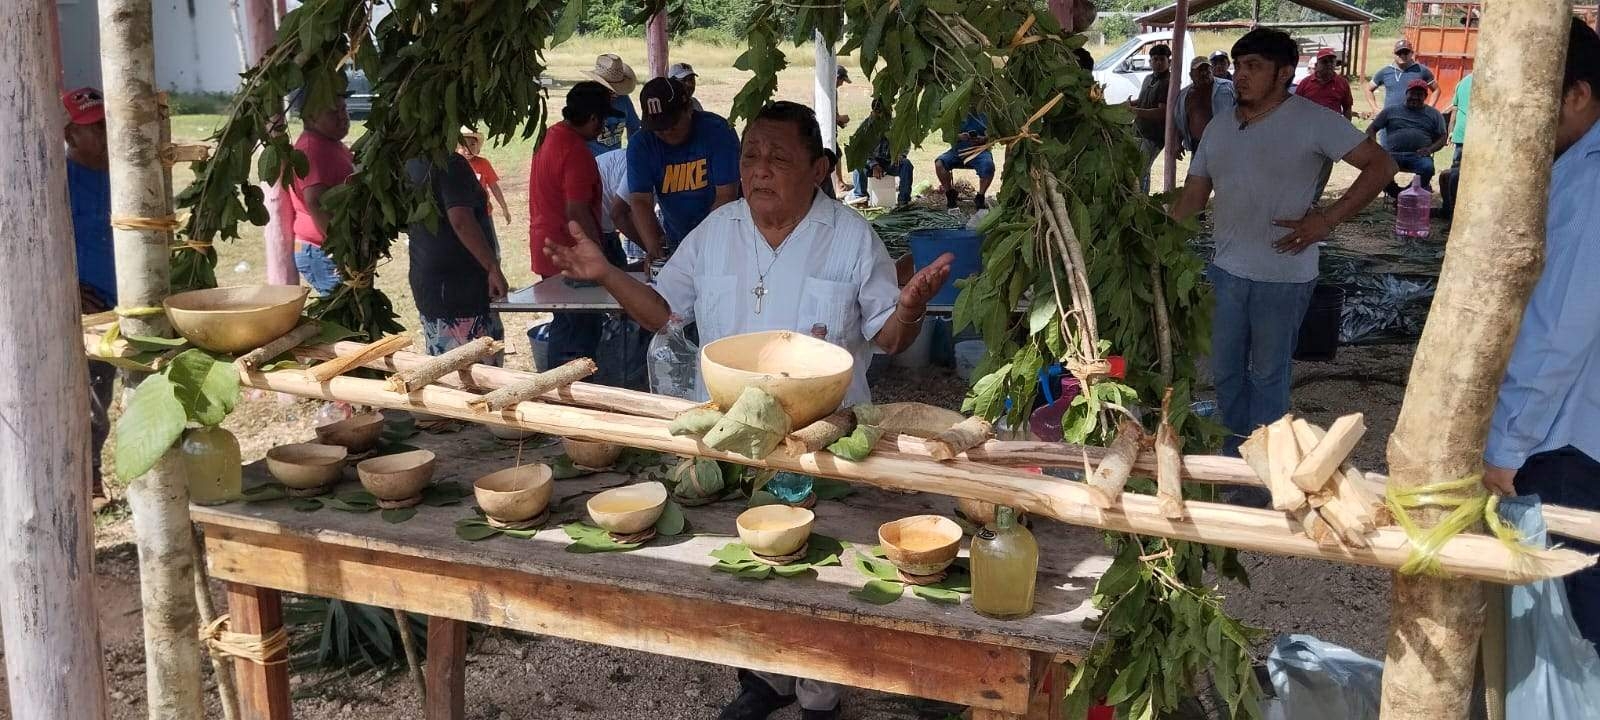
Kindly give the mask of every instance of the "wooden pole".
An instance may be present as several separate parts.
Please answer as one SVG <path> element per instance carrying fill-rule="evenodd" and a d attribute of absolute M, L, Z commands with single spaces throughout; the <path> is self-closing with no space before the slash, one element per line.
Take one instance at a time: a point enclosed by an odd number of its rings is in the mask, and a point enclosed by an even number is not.
<path fill-rule="evenodd" d="M 646 39 L 647 61 L 652 78 L 665 76 L 669 65 L 668 22 L 665 10 L 650 17 L 646 25 Z"/>
<path fill-rule="evenodd" d="M 1517 3 L 1485 3 L 1477 63 L 1479 79 L 1472 97 L 1473 119 L 1463 171 L 1461 210 L 1446 252 L 1436 295 L 1413 362 L 1406 394 L 1388 449 L 1392 485 L 1413 486 L 1456 480 L 1480 472 L 1489 420 L 1528 298 L 1542 270 L 1543 238 L 1557 112 L 1572 5 L 1571 0 L 1533 0 Z M 1484 591 L 1478 582 L 1397 575 L 1394 581 L 1381 711 L 1383 718 L 1445 720 L 1466 717 L 1473 681 L 1475 655 L 1484 618 Z M 1413 513 L 1424 528 L 1437 521 L 1439 510 Z"/>
<path fill-rule="evenodd" d="M 1164 191 L 1170 193 L 1175 189 L 1177 182 L 1177 151 L 1179 146 L 1178 131 L 1172 110 L 1177 105 L 1180 88 L 1187 75 L 1188 67 L 1184 60 L 1185 42 L 1188 22 L 1189 0 L 1177 0 L 1175 8 L 1176 12 L 1171 45 L 1172 57 L 1166 107 L 1168 108 L 1165 118 L 1164 168 L 1165 174 Z"/>
<path fill-rule="evenodd" d="M 124 335 L 171 336 L 165 316 L 145 309 L 158 307 L 169 291 L 170 231 L 117 228 L 115 218 L 167 219 L 174 211 L 166 172 L 159 159 L 163 121 L 155 80 L 151 0 L 100 0 L 99 12 L 112 194 L 111 201 L 120 310 L 126 315 L 119 321 Z M 201 716 L 201 651 L 198 635 L 198 612 L 193 591 L 194 558 L 191 541 L 187 482 L 177 452 L 170 449 L 151 471 L 133 481 L 128 490 L 140 568 L 149 717 L 153 720 L 198 720 Z M 125 385 L 137 385 L 137 377 L 125 374 Z"/>
<path fill-rule="evenodd" d="M 294 241 L 292 225 L 292 212 L 287 195 L 275 184 L 263 182 L 264 203 L 268 213 L 268 222 L 263 230 L 265 265 L 268 284 L 294 285 L 299 283 L 299 276 L 293 261 Z M 276 41 L 276 21 L 272 0 L 245 0 L 245 29 L 248 40 L 247 66 L 257 65 Z"/>
<path fill-rule="evenodd" d="M 95 592 L 93 526 L 89 516 L 90 458 L 87 369 L 74 328 L 79 325 L 75 267 L 62 135 L 66 122 L 58 97 L 59 66 L 51 49 L 55 0 L 19 0 L 0 5 L 0 167 L 7 168 L 0 182 L 0 225 L 6 237 L 0 244 L 0 264 L 8 274 L 0 286 L 0 412 L 5 421 L 0 438 L 0 603 L 11 718 L 106 718 Z"/>

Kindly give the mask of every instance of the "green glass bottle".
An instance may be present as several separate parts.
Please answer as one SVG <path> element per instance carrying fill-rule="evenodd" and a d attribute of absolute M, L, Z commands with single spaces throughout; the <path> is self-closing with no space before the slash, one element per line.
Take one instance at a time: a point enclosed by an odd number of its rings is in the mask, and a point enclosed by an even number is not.
<path fill-rule="evenodd" d="M 198 505 L 216 505 L 237 499 L 242 490 L 241 450 L 235 436 L 221 427 L 200 427 L 189 429 L 184 433 L 179 449 L 184 462 L 191 502 Z"/>
<path fill-rule="evenodd" d="M 996 509 L 995 520 L 978 533 L 971 546 L 972 593 L 971 600 L 973 609 L 980 614 L 997 619 L 1013 619 L 1027 616 L 1032 612 L 1038 564 L 1038 546 L 1030 531 L 1018 522 L 1015 508 L 1001 506 Z"/>

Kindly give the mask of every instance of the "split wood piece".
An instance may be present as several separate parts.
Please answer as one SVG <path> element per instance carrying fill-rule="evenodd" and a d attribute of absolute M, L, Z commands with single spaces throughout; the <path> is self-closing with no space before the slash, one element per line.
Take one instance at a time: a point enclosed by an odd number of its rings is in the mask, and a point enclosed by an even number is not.
<path fill-rule="evenodd" d="M 1178 439 L 1170 423 L 1164 418 L 1157 430 L 1154 448 L 1157 466 L 1157 495 L 1159 506 L 1164 517 L 1175 520 L 1181 520 L 1187 516 L 1182 495 L 1181 452 Z"/>
<path fill-rule="evenodd" d="M 503 349 L 503 343 L 485 335 L 433 358 L 420 366 L 395 373 L 388 380 L 388 387 L 393 392 L 406 394 L 431 383 L 448 374 L 459 371 L 483 359 L 491 357 Z"/>
<path fill-rule="evenodd" d="M 1120 505 L 1123 489 L 1130 475 L 1141 444 L 1143 429 L 1138 423 L 1124 418 L 1119 423 L 1116 437 L 1090 480 L 1089 485 L 1096 491 L 1093 495 L 1094 504 L 1101 509 L 1110 509 Z"/>
<path fill-rule="evenodd" d="M 842 410 L 814 422 L 807 426 L 789 434 L 784 440 L 785 451 L 792 456 L 821 450 L 854 431 L 857 423 L 854 413 L 849 410 Z"/>
<path fill-rule="evenodd" d="M 316 382 L 324 383 L 372 360 L 392 354 L 410 345 L 411 339 L 408 333 L 388 336 L 369 344 L 363 346 L 357 351 L 347 354 L 341 354 L 328 361 L 319 364 L 305 371 L 305 375 Z"/>
<path fill-rule="evenodd" d="M 1268 455 L 1268 474 L 1264 477 L 1272 497 L 1272 508 L 1286 512 L 1295 511 L 1307 504 L 1306 494 L 1293 481 L 1292 476 L 1301 459 L 1298 444 L 1293 432 L 1291 416 L 1286 416 L 1256 432 L 1265 432 Z"/>
<path fill-rule="evenodd" d="M 495 390 L 472 403 L 473 409 L 480 411 L 487 410 L 497 412 L 526 401 L 532 400 L 546 393 L 572 384 L 597 372 L 597 364 L 590 358 L 578 358 L 546 372 L 539 373 L 524 381 Z"/>
<path fill-rule="evenodd" d="M 434 414 L 555 435 L 574 435 L 682 456 L 697 456 L 755 467 L 788 471 L 882 487 L 932 493 L 1011 506 L 1031 515 L 1114 532 L 1134 533 L 1281 555 L 1297 556 L 1395 569 L 1407 562 L 1413 548 L 1399 528 L 1382 528 L 1370 537 L 1371 548 L 1321 548 L 1299 531 L 1283 513 L 1196 501 L 1187 502 L 1191 521 L 1177 524 L 1160 515 L 1154 496 L 1124 494 L 1120 513 L 1106 513 L 1095 505 L 1091 486 L 960 459 L 944 464 L 931 461 L 924 443 L 912 437 L 898 438 L 906 453 L 885 446 L 861 462 L 840 462 L 828 452 L 792 457 L 779 453 L 760 459 L 709 449 L 695 439 L 671 436 L 667 420 L 561 405 L 531 402 L 518 405 L 514 412 L 483 416 L 467 406 L 479 396 L 434 384 L 404 398 L 384 390 L 382 381 L 343 377 L 319 386 L 298 372 L 245 373 L 243 386 L 394 409 L 415 409 Z M 1594 557 L 1566 549 L 1514 552 L 1493 537 L 1460 534 L 1444 544 L 1438 555 L 1444 572 L 1465 578 L 1511 584 L 1567 575 L 1593 565 Z"/>
<path fill-rule="evenodd" d="M 1358 535 L 1376 529 L 1376 500 L 1360 485 L 1364 485 L 1361 472 L 1346 462 L 1333 472 L 1320 491 L 1310 496 L 1311 504 L 1322 510 L 1330 522 L 1340 527 L 1341 533 L 1348 534 L 1354 532 Z M 1299 445 L 1302 451 L 1319 445 L 1327 434 L 1323 429 L 1297 417 L 1292 424 Z M 1348 487 L 1353 480 L 1361 484 L 1352 487 Z"/>
<path fill-rule="evenodd" d="M 1298 508 L 1287 512 L 1306 537 L 1316 541 L 1319 547 L 1325 548 L 1338 546 L 1333 530 L 1314 508 L 1306 504 Z M 1269 477 L 1271 472 L 1266 427 L 1258 429 L 1242 443 L 1239 449 L 1242 460 L 1261 478 Z"/>
<path fill-rule="evenodd" d="M 316 337 L 320 332 L 320 326 L 315 322 L 307 322 L 296 327 L 287 333 L 238 358 L 237 363 L 246 370 L 252 370 Z"/>
<path fill-rule="evenodd" d="M 993 425 L 986 419 L 974 416 L 966 418 L 928 441 L 931 456 L 937 461 L 948 461 L 971 448 L 981 444 L 994 437 Z"/>
<path fill-rule="evenodd" d="M 1300 447 L 1303 457 L 1294 470 L 1292 477 L 1294 484 L 1308 494 L 1320 491 L 1352 452 L 1366 430 L 1361 413 L 1339 417 L 1330 426 L 1324 436 L 1312 448 Z"/>

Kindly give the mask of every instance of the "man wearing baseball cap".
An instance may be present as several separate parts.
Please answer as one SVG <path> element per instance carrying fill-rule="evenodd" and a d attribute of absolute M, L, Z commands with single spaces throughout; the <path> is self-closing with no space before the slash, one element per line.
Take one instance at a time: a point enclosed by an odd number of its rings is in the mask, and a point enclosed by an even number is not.
<path fill-rule="evenodd" d="M 104 101 L 100 90 L 85 87 L 63 93 L 61 97 L 68 120 L 65 130 L 68 190 L 73 227 L 82 313 L 102 312 L 114 308 L 117 300 L 113 243 L 110 222 L 110 185 Z M 91 493 L 93 508 L 96 512 L 108 503 L 101 478 L 102 449 L 110 430 L 108 411 L 112 399 L 115 368 L 107 363 L 89 360 L 92 452 Z"/>
<path fill-rule="evenodd" d="M 1233 76 L 1230 70 L 1230 57 L 1226 51 L 1219 49 L 1211 53 L 1209 57 L 1212 75 L 1215 79 L 1232 80 Z"/>
<path fill-rule="evenodd" d="M 1411 81 L 1406 91 L 1404 105 L 1383 109 L 1373 120 L 1367 130 L 1368 137 L 1374 137 L 1381 131 L 1385 131 L 1380 143 L 1393 159 L 1400 170 L 1417 174 L 1424 187 L 1430 189 L 1435 170 L 1432 155 L 1444 147 L 1448 139 L 1447 125 L 1442 113 L 1427 104 L 1426 99 L 1430 93 L 1429 85 L 1420 78 Z M 1391 182 L 1388 189 L 1391 195 L 1399 194 L 1399 186 Z"/>
<path fill-rule="evenodd" d="M 600 134 L 588 143 L 593 156 L 622 148 L 625 134 L 630 141 L 640 133 L 640 118 L 630 97 L 638 85 L 634 70 L 616 54 L 603 54 L 597 57 L 595 67 L 583 73 L 613 92 L 612 106 L 621 114 L 606 118 Z"/>
<path fill-rule="evenodd" d="M 651 259 L 664 258 L 715 209 L 738 198 L 740 142 L 728 122 L 716 114 L 695 110 L 683 82 L 669 78 L 655 78 L 645 84 L 640 96 L 645 131 L 627 147 L 627 175 L 631 216 L 647 254 Z M 661 216 L 658 223 L 655 208 L 659 204 Z"/>
<path fill-rule="evenodd" d="M 1214 78 L 1211 64 L 1207 58 L 1197 56 L 1190 61 L 1190 84 L 1181 89 L 1173 111 L 1172 120 L 1179 133 L 1180 153 L 1185 151 L 1192 152 L 1198 148 L 1206 127 L 1215 116 L 1227 117 L 1233 113 L 1237 103 L 1235 89 L 1231 80 Z"/>
<path fill-rule="evenodd" d="M 690 102 L 695 111 L 703 111 L 703 107 L 695 95 L 698 75 L 690 63 L 675 63 L 668 70 L 667 77 L 678 80 L 683 84 L 690 97 Z"/>
<path fill-rule="evenodd" d="M 1371 82 L 1366 88 L 1366 94 L 1371 112 L 1376 114 L 1380 109 L 1375 92 L 1381 86 L 1385 91 L 1385 99 L 1382 107 L 1395 107 L 1405 104 L 1408 88 L 1413 80 L 1423 80 L 1429 92 L 1424 102 L 1431 105 L 1432 94 L 1438 90 L 1433 72 L 1423 64 L 1414 61 L 1414 51 L 1408 40 L 1402 38 L 1394 44 L 1395 62 L 1379 70 L 1373 77 Z"/>
<path fill-rule="evenodd" d="M 1348 81 L 1336 72 L 1337 52 L 1330 48 L 1323 48 L 1317 51 L 1313 74 L 1300 82 L 1296 88 L 1296 94 L 1340 114 L 1347 119 L 1351 118 L 1353 106 L 1353 97 Z"/>
<path fill-rule="evenodd" d="M 588 146 L 603 130 L 608 120 L 621 116 L 613 104 L 613 90 L 598 82 L 579 82 L 568 93 L 561 121 L 549 127 L 530 163 L 529 188 L 529 241 L 533 272 L 548 279 L 561 271 L 543 250 L 548 243 L 570 246 L 575 242 L 567 224 L 574 223 L 590 238 L 599 238 L 602 186 L 598 165 Z M 549 327 L 549 359 L 552 367 L 582 357 L 594 357 L 600 338 L 602 316 L 556 313 Z"/>

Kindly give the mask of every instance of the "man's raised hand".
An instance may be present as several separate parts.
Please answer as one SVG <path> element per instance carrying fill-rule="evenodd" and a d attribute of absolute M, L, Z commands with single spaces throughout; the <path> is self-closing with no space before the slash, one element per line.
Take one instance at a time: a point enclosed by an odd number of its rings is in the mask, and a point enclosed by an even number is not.
<path fill-rule="evenodd" d="M 613 268 L 594 239 L 588 237 L 584 230 L 577 222 L 568 221 L 568 232 L 576 242 L 571 246 L 563 245 L 549 238 L 545 241 L 544 252 L 565 276 L 577 280 L 598 281 L 605 277 Z"/>

